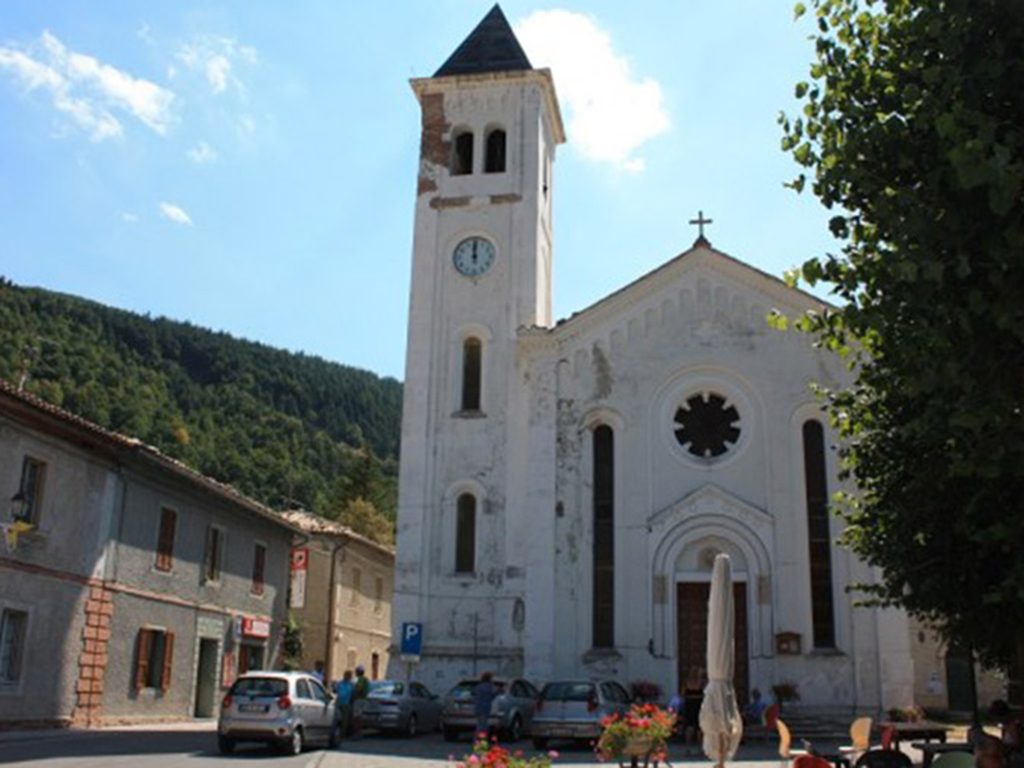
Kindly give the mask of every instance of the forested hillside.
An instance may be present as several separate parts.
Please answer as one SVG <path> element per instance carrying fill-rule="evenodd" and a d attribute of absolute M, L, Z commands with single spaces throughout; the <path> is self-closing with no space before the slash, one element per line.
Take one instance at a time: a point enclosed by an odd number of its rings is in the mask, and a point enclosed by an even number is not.
<path fill-rule="evenodd" d="M 0 377 L 16 383 L 27 374 L 25 390 L 107 427 L 134 436 L 276 508 L 298 505 L 336 518 L 355 498 L 364 498 L 393 520 L 401 403 L 401 384 L 394 380 L 306 355 L 287 352 L 184 323 L 134 314 L 68 295 L 17 286 L 0 278 Z"/>

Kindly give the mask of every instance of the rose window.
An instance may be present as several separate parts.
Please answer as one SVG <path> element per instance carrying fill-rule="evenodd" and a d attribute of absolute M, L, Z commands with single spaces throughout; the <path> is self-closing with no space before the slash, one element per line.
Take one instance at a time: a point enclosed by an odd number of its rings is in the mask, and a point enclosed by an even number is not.
<path fill-rule="evenodd" d="M 721 456 L 737 443 L 740 435 L 738 423 L 740 419 L 737 409 L 719 394 L 703 393 L 688 398 L 677 410 L 674 417 L 674 432 L 679 444 L 694 456 L 705 458 Z"/>

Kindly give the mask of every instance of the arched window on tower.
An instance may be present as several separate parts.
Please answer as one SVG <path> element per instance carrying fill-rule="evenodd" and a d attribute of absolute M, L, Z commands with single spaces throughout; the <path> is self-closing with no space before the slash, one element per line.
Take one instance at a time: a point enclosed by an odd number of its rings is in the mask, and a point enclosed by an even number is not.
<path fill-rule="evenodd" d="M 462 384 L 461 411 L 481 411 L 481 405 L 482 342 L 477 338 L 470 337 L 463 342 L 462 367 Z"/>
<path fill-rule="evenodd" d="M 835 629 L 831 557 L 831 542 L 828 511 L 828 495 L 824 430 L 821 423 L 816 420 L 807 420 L 802 429 L 808 528 L 813 639 L 814 648 L 835 648 Z"/>
<path fill-rule="evenodd" d="M 504 130 L 499 128 L 494 128 L 487 134 L 486 145 L 485 168 L 485 173 L 500 173 L 506 171 L 506 134 Z"/>
<path fill-rule="evenodd" d="M 470 493 L 463 493 L 458 496 L 456 506 L 456 533 L 455 572 L 460 574 L 471 573 L 475 572 L 476 514 L 476 498 Z"/>
<path fill-rule="evenodd" d="M 466 130 L 455 132 L 452 148 L 453 149 L 451 171 L 452 175 L 467 175 L 473 173 L 473 157 L 474 141 L 473 132 Z"/>
<path fill-rule="evenodd" d="M 614 432 L 608 425 L 599 425 L 592 432 L 593 453 L 593 648 L 610 648 L 614 646 Z"/>

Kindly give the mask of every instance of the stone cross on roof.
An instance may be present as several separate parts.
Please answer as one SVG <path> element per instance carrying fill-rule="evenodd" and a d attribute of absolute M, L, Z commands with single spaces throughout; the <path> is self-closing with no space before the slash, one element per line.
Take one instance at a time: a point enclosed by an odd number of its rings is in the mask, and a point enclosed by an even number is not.
<path fill-rule="evenodd" d="M 689 221 L 689 224 L 698 226 L 699 230 L 698 236 L 694 242 L 694 246 L 701 245 L 710 245 L 710 243 L 704 235 L 704 225 L 707 224 L 713 223 L 713 220 L 704 218 L 702 209 L 698 214 L 698 217 Z"/>

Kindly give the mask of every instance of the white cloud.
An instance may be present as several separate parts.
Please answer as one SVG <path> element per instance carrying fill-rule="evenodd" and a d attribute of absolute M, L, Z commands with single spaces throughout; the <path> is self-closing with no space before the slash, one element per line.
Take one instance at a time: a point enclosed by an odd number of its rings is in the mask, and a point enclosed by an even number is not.
<path fill-rule="evenodd" d="M 198 164 L 203 164 L 210 163 L 216 160 L 218 156 L 217 152 L 208 144 L 201 140 L 195 147 L 187 151 L 187 156 L 194 162 Z"/>
<path fill-rule="evenodd" d="M 160 201 L 159 206 L 160 213 L 163 217 L 175 223 L 191 226 L 193 223 L 188 213 L 179 206 L 165 201 Z"/>
<path fill-rule="evenodd" d="M 517 24 L 515 30 L 534 67 L 551 67 L 561 102 L 567 107 L 568 129 L 573 145 L 591 160 L 611 163 L 623 169 L 636 172 L 643 170 L 644 160 L 635 154 L 648 140 L 668 130 L 669 118 L 663 107 L 661 87 L 653 78 L 639 78 L 633 74 L 629 60 L 614 51 L 610 37 L 588 15 L 558 9 L 534 12 Z"/>
<path fill-rule="evenodd" d="M 257 62 L 257 53 L 254 47 L 239 44 L 234 38 L 210 36 L 200 36 L 180 47 L 176 57 L 189 70 L 200 73 L 206 80 L 212 92 L 219 95 L 232 87 L 242 94 L 246 91 L 244 85 L 236 73 L 235 63 L 241 62 L 250 66 Z"/>
<path fill-rule="evenodd" d="M 49 92 L 55 108 L 68 116 L 95 141 L 122 136 L 124 127 L 111 110 L 116 109 L 127 112 L 163 136 L 172 120 L 173 93 L 147 80 L 133 76 L 87 55 L 71 51 L 52 33 L 44 31 L 36 59 L 28 53 L 8 47 L 0 47 L 0 70 L 8 70 L 28 91 L 41 90 Z"/>

